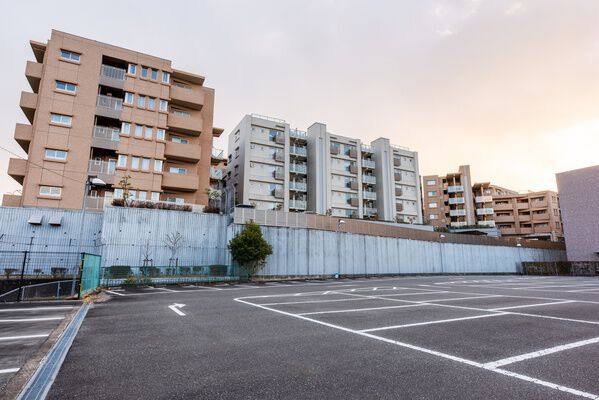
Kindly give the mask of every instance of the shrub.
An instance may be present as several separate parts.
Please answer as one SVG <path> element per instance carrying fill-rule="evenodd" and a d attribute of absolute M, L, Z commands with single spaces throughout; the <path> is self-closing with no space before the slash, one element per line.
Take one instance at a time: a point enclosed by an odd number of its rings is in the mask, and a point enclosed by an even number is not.
<path fill-rule="evenodd" d="M 113 278 L 123 278 L 129 276 L 131 273 L 131 267 L 127 265 L 114 265 L 108 268 L 109 277 Z"/>
<path fill-rule="evenodd" d="M 4 274 L 6 277 L 6 279 L 9 279 L 11 275 L 17 272 L 19 270 L 12 268 L 5 268 L 4 270 Z"/>
<path fill-rule="evenodd" d="M 250 275 L 254 275 L 264 264 L 268 255 L 272 254 L 272 246 L 264 239 L 259 225 L 252 221 L 247 222 L 242 231 L 238 234 L 229 242 L 228 247 L 232 254 L 234 260 L 238 262 L 247 270 Z"/>

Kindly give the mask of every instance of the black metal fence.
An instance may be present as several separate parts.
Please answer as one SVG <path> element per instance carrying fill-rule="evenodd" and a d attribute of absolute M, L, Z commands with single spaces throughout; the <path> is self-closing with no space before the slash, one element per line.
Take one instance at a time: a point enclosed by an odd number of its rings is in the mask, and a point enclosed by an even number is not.
<path fill-rule="evenodd" d="M 558 275 L 581 276 L 599 276 L 599 262 L 576 262 L 559 261 L 555 262 L 522 262 L 522 272 L 526 275 Z"/>

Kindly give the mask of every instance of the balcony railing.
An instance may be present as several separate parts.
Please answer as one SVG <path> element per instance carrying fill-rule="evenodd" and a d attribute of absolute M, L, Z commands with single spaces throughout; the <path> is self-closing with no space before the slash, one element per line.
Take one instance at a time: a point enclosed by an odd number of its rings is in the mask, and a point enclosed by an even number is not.
<path fill-rule="evenodd" d="M 465 199 L 462 197 L 457 197 L 455 198 L 449 198 L 448 202 L 450 203 L 448 204 L 463 204 L 465 203 Z"/>
<path fill-rule="evenodd" d="M 101 68 L 101 76 L 107 77 L 112 79 L 124 81 L 126 72 L 125 69 L 118 68 L 107 65 L 102 65 Z"/>
<path fill-rule="evenodd" d="M 290 190 L 302 191 L 306 191 L 307 189 L 307 184 L 306 182 L 296 181 L 290 181 L 289 186 Z"/>
<path fill-rule="evenodd" d="M 304 200 L 299 200 L 291 199 L 289 202 L 289 207 L 290 209 L 294 209 L 305 210 L 306 208 L 307 202 Z"/>
<path fill-rule="evenodd" d="M 212 147 L 212 152 L 211 157 L 214 159 L 218 160 L 222 160 L 226 159 L 224 152 L 224 150 L 213 148 Z"/>
<path fill-rule="evenodd" d="M 102 139 L 112 141 L 119 141 L 120 139 L 119 135 L 121 131 L 117 128 L 113 128 L 100 126 L 94 126 L 93 131 L 93 138 Z"/>
<path fill-rule="evenodd" d="M 307 165 L 305 164 L 299 164 L 291 163 L 290 166 L 290 172 L 297 173 L 306 174 L 307 172 Z"/>
<path fill-rule="evenodd" d="M 494 212 L 493 208 L 480 208 L 476 210 L 477 215 L 492 215 Z"/>
<path fill-rule="evenodd" d="M 361 144 L 361 151 L 364 153 L 374 153 L 374 149 L 373 147 L 369 145 Z"/>
<path fill-rule="evenodd" d="M 305 147 L 294 146 L 290 146 L 290 154 L 294 155 L 305 156 L 307 155 L 307 148 Z"/>
<path fill-rule="evenodd" d="M 110 96 L 102 95 L 98 95 L 97 97 L 97 101 L 96 106 L 116 111 L 122 111 L 123 99 L 118 98 Z"/>
<path fill-rule="evenodd" d="M 116 166 L 115 162 L 102 161 L 96 160 L 90 160 L 89 163 L 88 170 L 89 174 L 111 175 L 115 175 Z"/>
<path fill-rule="evenodd" d="M 483 203 L 492 202 L 492 196 L 476 196 L 475 198 L 475 202 L 478 203 Z"/>
<path fill-rule="evenodd" d="M 210 170 L 210 177 L 211 179 L 220 180 L 223 178 L 223 171 L 222 169 L 212 168 Z"/>
<path fill-rule="evenodd" d="M 369 168 L 374 169 L 376 165 L 375 161 L 366 159 L 363 159 L 362 162 L 362 166 L 365 168 Z"/>
<path fill-rule="evenodd" d="M 464 191 L 464 186 L 458 185 L 454 185 L 456 186 L 448 186 L 447 192 L 449 193 L 462 192 Z"/>
<path fill-rule="evenodd" d="M 491 220 L 489 221 L 478 221 L 477 224 L 481 226 L 491 227 L 495 227 L 495 221 Z"/>
<path fill-rule="evenodd" d="M 367 175 L 362 175 L 362 181 L 363 183 L 372 184 L 376 184 L 376 178 L 375 176 Z"/>
<path fill-rule="evenodd" d="M 377 199 L 377 195 L 376 192 L 372 191 L 363 191 L 363 198 L 367 200 L 375 200 Z"/>
<path fill-rule="evenodd" d="M 291 138 L 302 139 L 307 139 L 307 132 L 296 129 L 290 129 L 289 132 L 289 134 Z"/>
<path fill-rule="evenodd" d="M 364 214 L 370 216 L 377 214 L 377 208 L 368 207 L 364 207 Z"/>
<path fill-rule="evenodd" d="M 450 216 L 465 216 L 466 214 L 466 210 L 462 209 L 459 209 L 455 210 L 450 210 L 449 212 Z"/>
<path fill-rule="evenodd" d="M 468 223 L 466 222 L 451 222 L 450 225 L 452 227 L 463 227 L 468 225 Z"/>

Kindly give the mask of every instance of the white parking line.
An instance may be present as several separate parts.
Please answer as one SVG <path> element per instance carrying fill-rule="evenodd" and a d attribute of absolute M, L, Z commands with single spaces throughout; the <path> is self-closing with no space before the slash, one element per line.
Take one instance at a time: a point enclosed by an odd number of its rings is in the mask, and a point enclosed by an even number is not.
<path fill-rule="evenodd" d="M 2 341 L 23 340 L 37 338 L 42 338 L 47 337 L 50 335 L 48 334 L 37 334 L 35 335 L 30 335 L 14 336 L 0 337 L 0 341 Z"/>
<path fill-rule="evenodd" d="M 491 317 L 499 316 L 508 315 L 508 313 L 497 313 L 495 314 L 489 314 L 473 316 L 449 319 L 428 321 L 417 323 L 389 326 L 380 327 L 360 330 L 359 332 L 372 332 L 386 330 L 403 328 L 410 327 L 429 325 L 460 321 L 476 319 Z"/>
<path fill-rule="evenodd" d="M 67 309 L 71 309 L 75 307 L 73 306 L 56 306 L 52 307 L 42 307 L 22 308 L 0 309 L 0 312 L 19 312 L 38 311 L 54 310 Z"/>
<path fill-rule="evenodd" d="M 488 363 L 484 364 L 484 368 L 495 368 L 521 361 L 539 357 L 583 346 L 590 344 L 599 343 L 599 336 L 594 338 L 580 341 L 545 349 L 520 355 L 503 359 Z"/>
<path fill-rule="evenodd" d="M 409 304 L 407 305 L 396 306 L 378 307 L 368 308 L 350 309 L 332 310 L 315 312 L 301 313 L 295 315 L 314 315 L 323 314 L 340 313 L 355 312 L 370 311 L 381 310 L 392 309 L 412 307 L 423 306 L 426 304 Z"/>
<path fill-rule="evenodd" d="M 52 317 L 45 317 L 33 318 L 13 319 L 0 319 L 0 323 L 13 322 L 35 322 L 44 321 L 57 320 L 61 320 L 65 318 L 62 316 L 54 316 Z"/>
<path fill-rule="evenodd" d="M 21 369 L 19 368 L 11 368 L 7 369 L 0 369 L 0 374 L 10 373 L 14 373 L 19 371 Z"/>
<path fill-rule="evenodd" d="M 161 287 L 157 287 L 154 289 L 161 290 L 169 292 L 180 292 L 178 291 L 166 288 Z"/>
<path fill-rule="evenodd" d="M 114 295 L 123 296 L 127 296 L 127 295 L 120 293 L 110 290 L 106 290 L 106 292 Z"/>
<path fill-rule="evenodd" d="M 571 300 L 565 300 L 567 301 L 553 302 L 534 304 L 524 305 L 495 308 L 494 308 L 489 311 L 497 311 L 515 309 L 525 308 L 538 307 L 563 304 L 571 303 L 575 303 L 577 301 Z"/>

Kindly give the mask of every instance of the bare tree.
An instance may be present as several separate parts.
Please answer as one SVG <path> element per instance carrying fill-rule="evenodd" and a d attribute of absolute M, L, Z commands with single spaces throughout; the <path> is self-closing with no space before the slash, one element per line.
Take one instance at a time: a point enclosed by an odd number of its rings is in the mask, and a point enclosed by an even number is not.
<path fill-rule="evenodd" d="M 166 233 L 164 241 L 165 245 L 170 251 L 169 268 L 172 264 L 174 261 L 177 267 L 178 261 L 176 257 L 178 250 L 182 247 L 184 240 L 183 235 L 178 232 L 167 234 Z"/>
<path fill-rule="evenodd" d="M 143 265 L 144 267 L 149 266 L 151 266 L 153 260 L 149 257 L 151 257 L 151 252 L 150 239 L 148 239 L 145 244 L 143 248 Z"/>

